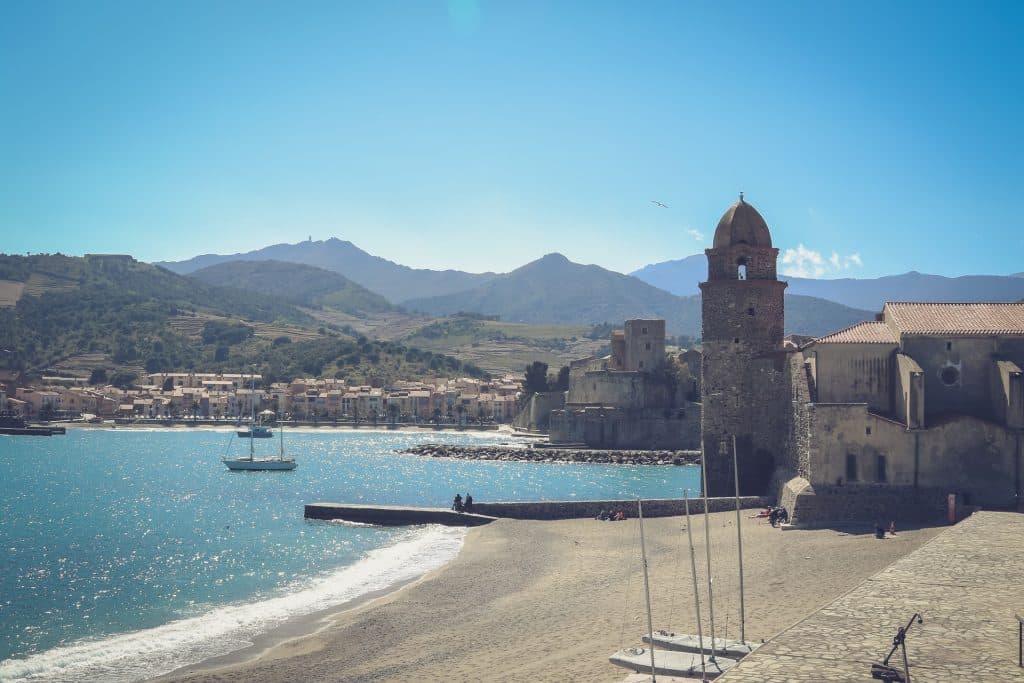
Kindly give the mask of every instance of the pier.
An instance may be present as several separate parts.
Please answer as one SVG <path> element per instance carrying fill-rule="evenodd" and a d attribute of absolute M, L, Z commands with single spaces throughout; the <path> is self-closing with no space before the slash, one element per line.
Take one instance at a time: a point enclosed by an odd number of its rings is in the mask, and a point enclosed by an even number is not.
<path fill-rule="evenodd" d="M 308 519 L 331 520 L 340 520 L 357 523 L 390 526 L 425 524 L 440 524 L 448 526 L 479 526 L 495 521 L 495 517 L 481 514 L 460 512 L 442 508 L 341 504 L 320 502 L 306 505 L 304 516 Z"/>
<path fill-rule="evenodd" d="M 637 504 L 635 500 L 611 500 L 602 501 L 473 502 L 474 513 L 457 512 L 444 508 L 350 504 L 319 502 L 306 505 L 304 516 L 308 519 L 335 520 L 390 526 L 422 524 L 442 524 L 450 526 L 478 526 L 502 518 L 537 520 L 582 519 L 596 517 L 602 510 L 607 512 L 622 510 L 629 519 L 637 516 Z M 644 500 L 644 517 L 680 516 L 685 512 L 683 499 Z M 708 498 L 708 508 L 710 512 L 733 510 L 736 503 L 735 497 Z M 740 498 L 740 506 L 745 509 L 759 509 L 769 504 L 770 498 L 748 496 Z M 692 514 L 703 513 L 703 499 L 697 498 L 690 501 L 690 510 Z"/>

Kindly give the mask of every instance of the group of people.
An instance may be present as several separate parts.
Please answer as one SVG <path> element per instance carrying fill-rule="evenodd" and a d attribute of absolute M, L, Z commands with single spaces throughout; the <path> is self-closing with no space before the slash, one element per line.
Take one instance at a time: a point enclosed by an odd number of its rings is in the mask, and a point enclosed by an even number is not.
<path fill-rule="evenodd" d="M 461 494 L 458 492 L 455 496 L 451 509 L 457 512 L 472 512 L 473 500 L 472 496 L 467 493 L 464 501 Z"/>
<path fill-rule="evenodd" d="M 789 522 L 789 518 L 788 511 L 783 507 L 769 506 L 764 510 L 759 512 L 750 518 L 767 518 L 771 525 L 775 527 L 781 524 L 785 524 Z"/>
<path fill-rule="evenodd" d="M 602 509 L 596 518 L 601 521 L 624 521 L 627 517 L 622 509 L 613 512 Z"/>

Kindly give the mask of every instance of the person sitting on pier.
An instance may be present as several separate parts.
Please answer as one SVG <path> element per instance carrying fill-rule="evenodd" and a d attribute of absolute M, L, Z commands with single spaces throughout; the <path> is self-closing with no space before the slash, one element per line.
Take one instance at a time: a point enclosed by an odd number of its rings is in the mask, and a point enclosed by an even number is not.
<path fill-rule="evenodd" d="M 467 494 L 463 508 L 463 511 L 468 513 L 472 511 L 473 499 L 471 495 L 467 493 Z"/>
<path fill-rule="evenodd" d="M 624 521 L 626 518 L 625 514 L 621 509 L 617 511 L 616 512 L 614 516 L 614 521 Z"/>
<path fill-rule="evenodd" d="M 461 493 L 456 493 L 451 509 L 457 512 L 463 512 L 463 503 Z"/>
<path fill-rule="evenodd" d="M 602 521 L 607 521 L 611 518 L 609 514 L 605 509 L 601 509 L 597 515 L 596 519 Z"/>

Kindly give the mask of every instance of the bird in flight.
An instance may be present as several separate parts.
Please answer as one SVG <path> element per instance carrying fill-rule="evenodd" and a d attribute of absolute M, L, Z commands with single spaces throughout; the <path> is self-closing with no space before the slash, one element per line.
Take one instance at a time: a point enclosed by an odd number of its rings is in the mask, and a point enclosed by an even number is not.
<path fill-rule="evenodd" d="M 652 203 L 662 208 L 669 208 L 667 205 L 659 201 L 653 200 L 651 200 Z"/>

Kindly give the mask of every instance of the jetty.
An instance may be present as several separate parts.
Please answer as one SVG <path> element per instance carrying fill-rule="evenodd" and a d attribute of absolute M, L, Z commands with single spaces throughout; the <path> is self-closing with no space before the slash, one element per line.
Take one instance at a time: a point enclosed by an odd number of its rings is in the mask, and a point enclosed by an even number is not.
<path fill-rule="evenodd" d="M 441 508 L 344 504 L 320 502 L 306 505 L 304 515 L 307 519 L 330 520 L 340 520 L 357 523 L 387 526 L 426 524 L 467 527 L 484 525 L 494 521 L 496 517 L 475 513 L 457 512 L 453 510 Z"/>

